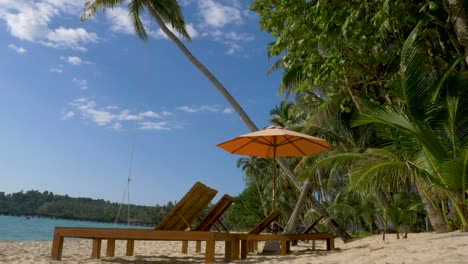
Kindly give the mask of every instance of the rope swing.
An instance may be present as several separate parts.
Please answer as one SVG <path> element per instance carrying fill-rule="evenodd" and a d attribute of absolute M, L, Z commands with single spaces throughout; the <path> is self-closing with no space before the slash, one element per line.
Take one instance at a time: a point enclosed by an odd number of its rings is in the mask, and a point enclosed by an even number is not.
<path fill-rule="evenodd" d="M 132 142 L 130 154 L 129 166 L 126 186 L 122 198 L 114 223 L 117 224 L 126 196 L 127 198 L 127 224 L 130 225 L 130 184 L 133 179 L 132 178 L 134 165 L 135 145 L 136 147 L 137 136 L 138 122 L 140 119 L 141 112 L 142 100 L 144 93 L 144 88 L 146 73 L 147 73 L 149 53 L 149 44 L 145 43 L 143 66 L 141 77 L 139 90 L 139 94 L 137 97 L 137 117 L 134 123 L 133 137 Z"/>

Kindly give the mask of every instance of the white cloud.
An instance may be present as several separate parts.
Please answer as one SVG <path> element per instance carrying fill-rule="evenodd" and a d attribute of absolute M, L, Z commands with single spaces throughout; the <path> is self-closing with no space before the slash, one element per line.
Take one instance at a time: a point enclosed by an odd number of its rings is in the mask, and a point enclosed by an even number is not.
<path fill-rule="evenodd" d="M 159 118 L 163 117 L 159 114 L 152 111 L 147 111 L 142 113 L 141 112 L 140 117 L 157 118 Z"/>
<path fill-rule="evenodd" d="M 200 105 L 199 111 L 214 112 L 218 112 L 219 110 L 218 108 L 211 106 L 206 105 L 202 105 L 201 107 Z"/>
<path fill-rule="evenodd" d="M 208 112 L 211 113 L 217 113 L 221 112 L 226 113 L 228 112 L 225 112 L 230 110 L 230 108 L 227 108 L 221 111 L 219 107 L 215 105 L 203 105 L 199 106 L 181 106 L 176 108 L 177 110 L 188 113 Z"/>
<path fill-rule="evenodd" d="M 186 106 L 180 106 L 182 107 L 178 107 L 175 109 L 182 111 L 190 113 L 194 113 L 198 111 L 197 110 L 193 108 Z"/>
<path fill-rule="evenodd" d="M 223 44 L 228 47 L 226 54 L 230 55 L 238 53 L 243 50 L 242 43 L 253 41 L 255 38 L 253 34 L 242 32 L 239 31 L 242 25 L 246 24 L 245 20 L 250 18 L 252 13 L 246 6 L 246 3 L 236 0 L 227 0 L 223 1 L 209 0 L 200 0 L 196 1 L 187 1 L 186 4 L 196 3 L 197 7 L 198 18 L 201 20 L 197 27 L 200 31 L 201 36 Z"/>
<path fill-rule="evenodd" d="M 255 36 L 250 34 L 244 33 L 237 33 L 233 31 L 230 32 L 224 35 L 227 40 L 238 41 L 246 42 L 249 41 L 253 41 L 255 38 Z"/>
<path fill-rule="evenodd" d="M 224 114 L 232 114 L 233 112 L 234 111 L 230 108 L 225 108 L 223 111 Z"/>
<path fill-rule="evenodd" d="M 125 9 L 121 7 L 115 7 L 112 9 L 107 10 L 106 15 L 106 16 L 110 23 L 111 27 L 111 31 L 121 33 L 130 34 L 134 34 L 134 30 L 131 19 L 128 15 L 128 11 Z"/>
<path fill-rule="evenodd" d="M 165 117 L 173 115 L 173 113 L 171 112 L 166 111 L 162 111 L 160 114 Z"/>
<path fill-rule="evenodd" d="M 231 55 L 242 50 L 242 47 L 236 43 L 233 42 L 228 44 L 229 46 L 229 48 L 227 52 L 226 53 L 227 55 Z"/>
<path fill-rule="evenodd" d="M 204 23 L 209 26 L 215 28 L 221 28 L 228 24 L 240 24 L 243 22 L 242 18 L 241 11 L 238 6 L 232 6 L 224 5 L 218 1 L 210 0 L 199 0 L 198 5 L 199 13 L 203 19 Z"/>
<path fill-rule="evenodd" d="M 120 131 L 123 130 L 123 127 L 121 123 L 117 122 L 110 126 L 110 128 L 116 131 Z"/>
<path fill-rule="evenodd" d="M 27 52 L 27 50 L 25 48 L 14 45 L 15 44 L 12 44 L 8 45 L 8 47 L 9 49 L 13 50 L 19 54 L 23 54 Z"/>
<path fill-rule="evenodd" d="M 186 30 L 190 37 L 193 39 L 197 38 L 199 35 L 198 31 L 195 28 L 192 23 L 187 23 L 186 26 Z M 169 39 L 168 38 L 164 32 L 159 28 L 158 30 L 154 31 L 150 31 L 147 33 L 155 38 L 161 39 L 161 38 L 165 39 Z M 166 24 L 166 25 L 171 32 L 175 34 L 178 38 L 182 39 L 182 37 L 170 24 Z"/>
<path fill-rule="evenodd" d="M 89 32 L 82 28 L 66 28 L 62 27 L 56 28 L 50 28 L 57 16 L 64 15 L 78 18 L 82 4 L 80 1 L 65 0 L 49 0 L 29 1 L 7 0 L 0 0 L 0 20 L 5 21 L 8 30 L 12 36 L 22 40 L 42 44 L 49 47 L 87 51 L 84 45 L 95 42 L 99 40 L 95 33 Z"/>
<path fill-rule="evenodd" d="M 84 64 L 92 64 L 91 62 L 84 60 L 77 56 L 70 56 L 66 57 L 64 56 L 60 56 L 60 59 L 65 61 L 71 65 L 76 65 L 76 66 Z"/>
<path fill-rule="evenodd" d="M 168 131 L 172 129 L 168 126 L 168 122 L 141 122 L 139 123 L 138 124 L 138 129 L 143 130 L 166 130 Z"/>
<path fill-rule="evenodd" d="M 82 44 L 94 43 L 98 42 L 99 38 L 98 38 L 96 33 L 88 33 L 85 29 L 81 28 L 74 29 L 70 28 L 65 28 L 61 27 L 50 32 L 47 35 L 46 39 L 38 42 L 49 47 L 56 48 L 71 49 L 73 50 L 84 51 L 88 50 Z"/>
<path fill-rule="evenodd" d="M 72 81 L 74 84 L 82 90 L 86 90 L 88 89 L 88 85 L 86 80 L 84 79 L 73 78 Z"/>
<path fill-rule="evenodd" d="M 137 128 L 143 130 L 170 130 L 178 127 L 175 123 L 168 120 L 162 121 L 160 122 L 146 121 L 147 118 L 156 119 L 154 118 L 163 119 L 169 115 L 170 112 L 164 111 L 160 113 L 157 113 L 153 111 L 143 111 L 139 116 L 126 109 L 119 111 L 117 111 L 120 107 L 113 105 L 102 107 L 98 107 L 95 102 L 83 97 L 74 100 L 68 104 L 70 109 L 66 110 L 66 113 L 62 114 L 62 119 L 65 120 L 79 114 L 84 122 L 90 122 L 100 126 L 109 128 L 113 130 L 124 130 L 124 122 L 128 122 L 137 120 Z M 67 114 L 73 116 L 65 118 Z"/>
<path fill-rule="evenodd" d="M 75 116 L 75 113 L 73 111 L 69 111 L 67 112 L 62 115 L 62 119 L 65 120 L 67 120 Z"/>
<path fill-rule="evenodd" d="M 61 65 L 55 65 L 57 66 L 53 66 L 48 70 L 51 72 L 55 73 L 59 73 L 59 74 L 63 72 L 63 67 L 65 66 Z"/>
<path fill-rule="evenodd" d="M 134 120 L 138 119 L 138 117 L 135 113 L 135 115 L 132 114 L 131 115 L 129 110 L 122 110 L 118 116 L 117 117 L 118 120 L 127 121 Z"/>

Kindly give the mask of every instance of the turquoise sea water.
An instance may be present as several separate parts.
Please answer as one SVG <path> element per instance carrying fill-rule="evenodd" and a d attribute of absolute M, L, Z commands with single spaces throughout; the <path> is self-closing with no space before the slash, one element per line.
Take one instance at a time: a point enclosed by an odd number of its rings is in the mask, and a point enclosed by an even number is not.
<path fill-rule="evenodd" d="M 90 227 L 123 228 L 151 228 L 149 227 L 140 227 L 116 224 L 82 221 L 58 219 L 54 219 L 33 217 L 29 219 L 25 217 L 8 216 L 0 215 L 0 240 L 7 241 L 24 241 L 47 240 L 53 240 L 53 235 L 54 227 L 58 226 L 65 227 Z"/>

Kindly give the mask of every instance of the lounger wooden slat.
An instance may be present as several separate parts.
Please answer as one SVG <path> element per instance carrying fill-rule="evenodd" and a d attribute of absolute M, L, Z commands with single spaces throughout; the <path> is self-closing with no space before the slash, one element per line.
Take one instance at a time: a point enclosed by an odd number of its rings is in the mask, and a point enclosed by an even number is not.
<path fill-rule="evenodd" d="M 220 219 L 225 212 L 227 211 L 234 201 L 234 198 L 226 194 L 210 209 L 210 210 L 207 214 L 193 230 L 194 231 L 209 231 L 218 221 L 222 225 Z M 182 241 L 182 253 L 187 254 L 188 250 L 188 241 Z M 201 241 L 196 241 L 196 253 L 201 253 Z M 227 230 L 226 231 L 228 234 Z"/>
<path fill-rule="evenodd" d="M 234 198 L 226 194 L 211 208 L 211 209 L 208 213 L 200 222 L 194 229 L 194 231 L 207 231 L 211 229 L 220 219 L 223 214 L 227 211 L 234 201 Z"/>
<path fill-rule="evenodd" d="M 197 182 L 191 189 L 176 205 L 167 215 L 155 228 L 155 230 L 184 230 L 188 228 L 188 224 L 192 223 L 201 212 L 205 208 L 209 205 L 210 201 L 216 196 L 217 191 L 206 186 L 199 182 Z"/>
<path fill-rule="evenodd" d="M 259 234 L 268 227 L 281 216 L 281 214 L 279 210 L 275 210 L 273 211 L 255 227 L 248 233 L 250 234 Z"/>

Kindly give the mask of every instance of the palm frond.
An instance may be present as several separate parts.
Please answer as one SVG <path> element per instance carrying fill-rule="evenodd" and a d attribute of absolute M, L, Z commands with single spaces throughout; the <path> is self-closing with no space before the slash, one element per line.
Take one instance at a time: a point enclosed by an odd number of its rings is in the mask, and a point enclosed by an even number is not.
<path fill-rule="evenodd" d="M 90 0 L 86 0 L 84 4 L 84 9 L 83 13 L 80 18 L 81 22 L 86 20 L 94 15 L 96 11 L 100 9 L 101 11 L 105 12 L 107 8 L 111 8 L 111 9 L 117 5 L 122 3 L 126 0 L 93 0 L 95 1 Z"/>
<path fill-rule="evenodd" d="M 352 170 L 349 176 L 349 189 L 359 192 L 371 192 L 378 188 L 389 190 L 398 190 L 402 186 L 408 184 L 411 174 L 405 162 L 399 161 L 380 161 L 362 165 Z"/>
<path fill-rule="evenodd" d="M 410 115 L 392 107 L 384 107 L 368 101 L 362 100 L 363 104 L 366 104 L 367 109 L 370 109 L 369 113 L 363 114 L 353 121 L 352 125 L 355 126 L 365 125 L 373 123 L 377 123 L 398 129 L 402 132 L 413 137 L 418 141 L 419 141 L 422 147 L 428 150 L 428 154 L 436 161 L 443 161 L 447 156 L 446 150 L 433 130 L 423 124 L 418 120 Z"/>
<path fill-rule="evenodd" d="M 140 14 L 143 10 L 144 8 L 140 1 L 136 0 L 133 0 L 128 4 L 129 16 L 131 20 L 135 31 L 139 38 L 144 39 L 142 40 L 147 40 L 148 38 L 146 31 L 142 22 L 140 18 Z"/>
<path fill-rule="evenodd" d="M 181 8 L 176 0 L 150 0 L 150 7 L 160 16 L 164 23 L 170 24 L 172 28 L 176 30 L 185 40 L 191 41 L 191 38 L 186 29 L 185 22 L 182 12 Z"/>
<path fill-rule="evenodd" d="M 365 158 L 362 154 L 356 153 L 337 153 L 320 159 L 316 159 L 315 162 L 311 163 L 306 167 L 305 166 L 299 175 L 298 178 L 302 180 L 309 177 L 314 174 L 315 170 L 320 169 L 320 170 L 329 171 L 335 168 L 339 167 L 345 170 L 351 166 L 351 165 L 356 163 L 356 161 L 361 160 Z M 306 157 L 304 162 L 310 161 L 310 157 Z"/>
<path fill-rule="evenodd" d="M 442 180 L 446 187 L 453 192 L 458 194 L 461 193 L 463 194 L 468 187 L 468 150 L 464 150 L 459 157 L 448 162 L 443 165 L 443 172 L 441 175 Z"/>

